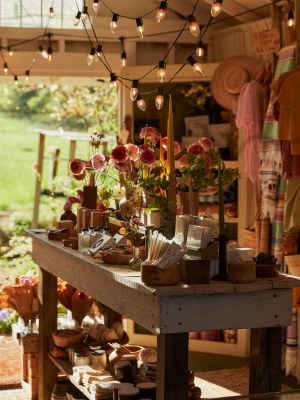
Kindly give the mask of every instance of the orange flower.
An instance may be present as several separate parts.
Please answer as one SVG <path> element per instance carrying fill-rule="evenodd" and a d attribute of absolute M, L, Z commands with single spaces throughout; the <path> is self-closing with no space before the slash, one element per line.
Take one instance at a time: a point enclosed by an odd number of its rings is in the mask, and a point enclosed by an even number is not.
<path fill-rule="evenodd" d="M 14 281 L 17 285 L 19 283 L 19 279 L 20 278 L 16 277 L 15 276 Z"/>

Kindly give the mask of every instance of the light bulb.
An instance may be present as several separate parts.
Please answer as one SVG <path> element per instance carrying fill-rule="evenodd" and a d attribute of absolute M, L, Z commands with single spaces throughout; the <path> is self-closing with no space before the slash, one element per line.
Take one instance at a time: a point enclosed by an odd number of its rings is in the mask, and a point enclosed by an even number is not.
<path fill-rule="evenodd" d="M 192 66 L 194 71 L 198 74 L 204 76 L 204 70 L 201 64 L 197 62 L 196 61 L 192 56 L 189 56 L 186 61 Z"/>
<path fill-rule="evenodd" d="M 160 87 L 158 88 L 157 89 L 157 96 L 155 102 L 157 109 L 159 110 L 163 107 L 164 101 L 163 93 L 163 89 L 164 88 Z"/>
<path fill-rule="evenodd" d="M 110 28 L 113 34 L 114 32 L 115 34 L 116 29 L 118 28 L 118 24 L 117 21 L 118 23 L 119 15 L 117 14 L 113 14 L 113 16 L 112 20 L 110 24 Z"/>
<path fill-rule="evenodd" d="M 83 7 L 82 18 L 82 20 L 85 24 L 88 14 L 88 7 L 86 6 Z"/>
<path fill-rule="evenodd" d="M 203 57 L 204 55 L 204 47 L 202 42 L 201 41 L 196 50 L 196 55 L 199 57 Z"/>
<path fill-rule="evenodd" d="M 159 8 L 156 14 L 156 19 L 157 23 L 159 23 L 164 19 L 166 14 L 165 11 L 167 8 L 167 1 L 161 1 L 160 7 Z"/>
<path fill-rule="evenodd" d="M 137 32 L 139 36 L 139 37 L 144 38 L 145 36 L 145 29 L 143 25 L 143 22 L 142 18 L 138 18 L 136 19 L 137 27 Z"/>
<path fill-rule="evenodd" d="M 4 63 L 4 73 L 6 76 L 8 72 L 8 68 L 7 63 Z"/>
<path fill-rule="evenodd" d="M 165 81 L 166 75 L 166 66 L 164 61 L 160 61 L 159 64 L 159 68 L 157 74 L 157 75 L 159 82 L 163 83 L 164 79 Z"/>
<path fill-rule="evenodd" d="M 145 111 L 146 109 L 146 104 L 144 100 L 139 94 L 137 97 L 137 104 L 141 111 Z"/>
<path fill-rule="evenodd" d="M 132 89 L 131 87 L 130 96 L 131 100 L 134 101 L 137 99 L 138 93 L 138 88 L 139 84 L 138 80 L 133 80 Z"/>
<path fill-rule="evenodd" d="M 18 85 L 19 81 L 18 83 L 18 78 L 19 77 L 15 76 L 15 84 Z"/>
<path fill-rule="evenodd" d="M 54 16 L 54 11 L 52 6 L 50 9 L 50 18 L 53 18 Z"/>
<path fill-rule="evenodd" d="M 77 26 L 79 24 L 81 16 L 81 12 L 79 10 L 74 20 L 74 26 Z"/>
<path fill-rule="evenodd" d="M 110 76 L 111 79 L 110 82 L 109 82 L 107 87 L 108 91 L 111 91 L 112 90 L 117 92 L 119 88 L 119 86 L 116 74 L 115 73 L 111 73 Z"/>
<path fill-rule="evenodd" d="M 99 0 L 94 0 L 93 4 L 93 8 L 96 14 L 98 14 L 98 13 L 100 9 L 100 5 Z"/>
<path fill-rule="evenodd" d="M 125 53 L 124 49 L 121 53 L 121 67 L 126 67 L 127 65 L 126 51 Z"/>
<path fill-rule="evenodd" d="M 87 63 L 89 66 L 94 62 L 95 58 L 95 50 L 93 47 L 87 57 Z"/>
<path fill-rule="evenodd" d="M 49 47 L 47 53 L 48 51 L 48 59 L 51 63 L 52 59 L 52 49 L 53 48 Z"/>
<path fill-rule="evenodd" d="M 13 54 L 13 49 L 12 51 L 10 47 L 8 47 L 8 53 L 11 57 Z"/>
<path fill-rule="evenodd" d="M 99 44 L 96 51 L 96 54 L 101 60 L 102 56 L 102 46 L 103 45 Z"/>
<path fill-rule="evenodd" d="M 29 70 L 27 70 L 25 74 L 25 78 L 26 82 L 29 82 L 30 77 L 29 72 Z"/>
<path fill-rule="evenodd" d="M 211 8 L 211 13 L 212 17 L 216 17 L 221 13 L 222 9 L 221 2 L 216 2 L 216 4 L 215 2 Z"/>
<path fill-rule="evenodd" d="M 290 11 L 288 15 L 287 27 L 293 27 L 294 25 L 295 24 L 293 11 Z"/>
<path fill-rule="evenodd" d="M 191 32 L 193 36 L 198 37 L 200 34 L 200 30 L 199 26 L 196 21 L 196 19 L 194 15 L 190 15 L 187 17 L 188 19 L 190 31 Z"/>

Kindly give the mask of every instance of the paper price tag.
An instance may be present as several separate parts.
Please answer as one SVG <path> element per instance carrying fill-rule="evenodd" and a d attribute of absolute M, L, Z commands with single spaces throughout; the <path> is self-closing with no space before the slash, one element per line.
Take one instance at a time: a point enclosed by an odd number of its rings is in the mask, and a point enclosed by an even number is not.
<path fill-rule="evenodd" d="M 107 235 L 103 235 L 101 239 L 100 239 L 89 249 L 89 253 L 93 255 L 94 256 L 103 246 L 110 245 L 115 245 L 115 240 L 111 237 Z"/>

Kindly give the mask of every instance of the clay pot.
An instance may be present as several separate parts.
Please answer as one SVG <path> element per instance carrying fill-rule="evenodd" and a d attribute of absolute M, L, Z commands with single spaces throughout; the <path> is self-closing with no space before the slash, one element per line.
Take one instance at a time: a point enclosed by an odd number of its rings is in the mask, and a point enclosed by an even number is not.
<path fill-rule="evenodd" d="M 190 209 L 189 196 L 189 192 L 181 192 L 176 195 L 176 198 L 179 210 L 180 215 L 189 215 L 191 214 Z M 194 207 L 197 212 L 199 205 L 199 192 L 193 192 L 193 195 Z"/>
<path fill-rule="evenodd" d="M 119 352 L 118 350 L 114 350 L 109 356 L 109 362 L 112 368 L 113 368 L 115 363 L 120 362 L 124 354 L 124 352 Z M 129 354 L 137 356 L 137 357 L 139 361 L 139 356 L 140 352 L 144 349 L 144 347 L 132 345 L 130 345 L 124 346 L 129 349 L 132 352 Z"/>
<path fill-rule="evenodd" d="M 85 337 L 85 333 L 79 330 L 65 329 L 60 329 L 62 330 L 57 330 L 52 333 L 53 340 L 56 346 L 61 347 L 67 347 L 72 346 L 72 345 L 81 343 Z"/>
<path fill-rule="evenodd" d="M 73 213 L 71 209 L 65 211 L 61 214 L 60 219 L 61 221 L 70 220 L 74 222 L 74 227 L 75 227 L 77 222 L 77 218 L 75 214 Z"/>
<path fill-rule="evenodd" d="M 97 186 L 84 186 L 83 189 L 83 200 L 81 206 L 90 209 L 96 210 L 97 208 Z"/>

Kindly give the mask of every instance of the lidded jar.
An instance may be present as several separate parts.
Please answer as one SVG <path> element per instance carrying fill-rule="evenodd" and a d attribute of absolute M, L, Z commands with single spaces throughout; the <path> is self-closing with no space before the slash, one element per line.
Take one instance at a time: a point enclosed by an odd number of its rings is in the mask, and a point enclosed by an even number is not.
<path fill-rule="evenodd" d="M 78 249 L 80 253 L 84 254 L 88 254 L 90 238 L 90 236 L 88 232 L 88 229 L 84 228 L 82 228 L 82 232 L 79 234 L 78 243 Z"/>
<path fill-rule="evenodd" d="M 115 376 L 116 380 L 120 381 L 122 383 L 133 383 L 132 370 L 131 365 L 129 361 L 120 361 L 116 363 L 115 362 L 114 368 Z"/>

